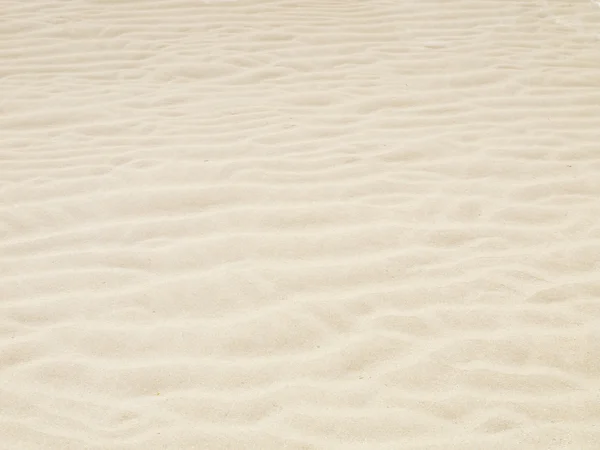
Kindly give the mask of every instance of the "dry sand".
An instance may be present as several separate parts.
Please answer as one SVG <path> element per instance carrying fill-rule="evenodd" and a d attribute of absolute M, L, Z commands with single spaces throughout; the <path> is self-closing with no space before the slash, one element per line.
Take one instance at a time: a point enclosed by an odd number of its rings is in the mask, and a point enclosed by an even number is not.
<path fill-rule="evenodd" d="M 472 450 L 506 449 L 600 449 L 600 5 L 588 0 L 369 0 L 249 1 L 3 0 L 0 21 L 0 440 L 2 449 L 258 449 Z"/>

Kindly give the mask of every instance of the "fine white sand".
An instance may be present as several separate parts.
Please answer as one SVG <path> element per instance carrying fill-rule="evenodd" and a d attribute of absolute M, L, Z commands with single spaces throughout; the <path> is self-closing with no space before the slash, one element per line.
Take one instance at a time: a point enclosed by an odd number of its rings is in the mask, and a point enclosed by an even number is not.
<path fill-rule="evenodd" d="M 257 0 L 235 1 L 164 0 L 4 0 L 0 6 L 0 448 L 5 449 L 173 449 L 334 449 L 443 450 L 600 449 L 600 6 L 591 0 Z"/>

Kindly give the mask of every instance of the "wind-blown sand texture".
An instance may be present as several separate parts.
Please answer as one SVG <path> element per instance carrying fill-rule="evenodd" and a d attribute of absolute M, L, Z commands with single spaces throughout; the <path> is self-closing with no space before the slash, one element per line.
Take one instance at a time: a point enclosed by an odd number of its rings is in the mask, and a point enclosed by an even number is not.
<path fill-rule="evenodd" d="M 0 446 L 4 449 L 349 449 L 430 450 L 600 449 L 600 6 L 588 0 L 420 0 L 256 0 L 250 1 L 4 0 L 0 28 Z"/>

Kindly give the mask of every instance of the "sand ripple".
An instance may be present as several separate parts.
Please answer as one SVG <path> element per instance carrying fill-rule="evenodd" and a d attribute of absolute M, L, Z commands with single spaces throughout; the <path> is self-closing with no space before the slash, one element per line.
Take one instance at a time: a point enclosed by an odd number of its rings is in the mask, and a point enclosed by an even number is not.
<path fill-rule="evenodd" d="M 598 450 L 600 443 L 600 80 L 600 6 L 588 0 L 324 1 L 3 1 L 0 42 L 0 439 L 9 449 L 553 449 Z"/>

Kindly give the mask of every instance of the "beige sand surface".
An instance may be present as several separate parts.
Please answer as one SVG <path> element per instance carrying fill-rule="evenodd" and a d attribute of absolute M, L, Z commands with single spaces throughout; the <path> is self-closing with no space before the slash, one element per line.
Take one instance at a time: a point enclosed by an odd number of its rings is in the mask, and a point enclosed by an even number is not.
<path fill-rule="evenodd" d="M 0 7 L 0 449 L 184 449 L 336 449 L 443 450 L 600 449 L 600 5 L 588 0 L 275 0 L 219 1 L 179 0 L 3 0 Z"/>

